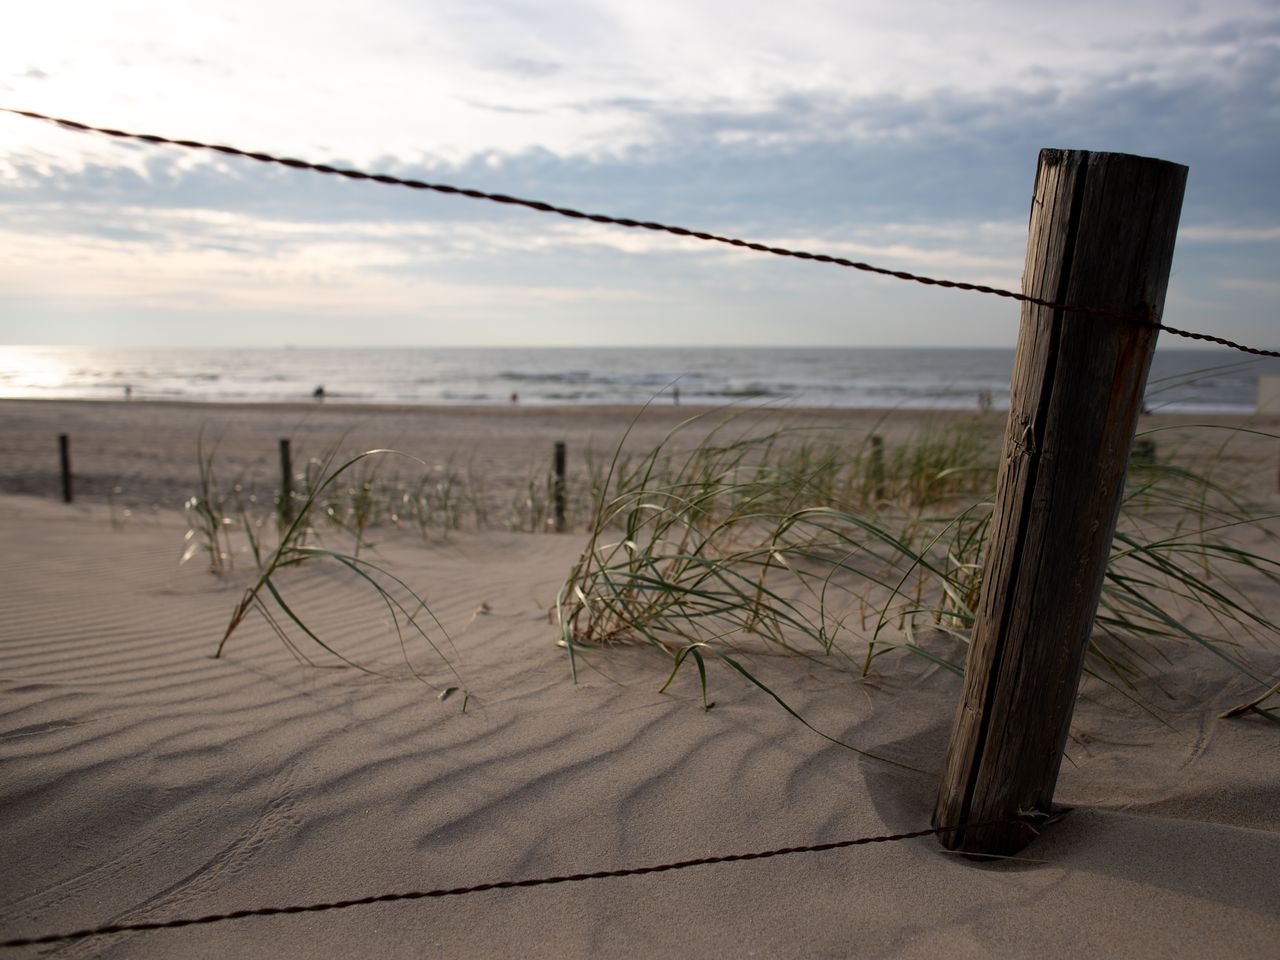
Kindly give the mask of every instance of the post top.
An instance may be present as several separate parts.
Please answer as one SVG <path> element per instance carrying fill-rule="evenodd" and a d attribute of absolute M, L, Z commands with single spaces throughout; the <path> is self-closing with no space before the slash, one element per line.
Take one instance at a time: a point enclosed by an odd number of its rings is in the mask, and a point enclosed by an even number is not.
<path fill-rule="evenodd" d="M 1107 164 L 1119 164 L 1164 165 L 1184 171 L 1190 170 L 1186 165 L 1164 159 L 1126 153 L 1064 148 L 1042 148 L 1039 153 L 1040 163 L 1047 165 L 1055 165 L 1071 160 L 1092 165 Z"/>

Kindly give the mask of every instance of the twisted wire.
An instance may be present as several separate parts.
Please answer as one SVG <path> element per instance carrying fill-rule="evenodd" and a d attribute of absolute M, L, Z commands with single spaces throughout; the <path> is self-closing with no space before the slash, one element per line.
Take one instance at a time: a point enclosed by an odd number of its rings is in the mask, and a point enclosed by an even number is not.
<path fill-rule="evenodd" d="M 1117 310 L 1060 303 L 993 286 L 935 278 L 829 255 L 778 247 L 660 223 L 585 212 L 544 202 L 495 193 L 337 167 L 201 141 L 135 133 L 113 128 L 101 127 L 30 111 L 0 107 L 1 111 L 55 124 L 69 129 L 150 143 L 211 151 L 318 173 L 524 207 L 536 211 L 604 224 L 662 232 L 779 256 L 839 266 L 920 284 L 997 296 L 1054 310 L 1117 320 L 1145 322 L 1145 318 Z M 1210 342 L 1259 356 L 1280 357 L 1280 351 L 1263 350 L 1211 335 L 1190 332 L 1155 323 L 1157 329 L 1182 337 Z"/>
<path fill-rule="evenodd" d="M 765 859 L 795 854 L 822 852 L 867 844 L 896 842 L 928 836 L 1011 824 L 1028 818 L 1021 816 L 956 827 L 939 827 L 897 834 L 873 836 L 810 845 L 792 846 L 757 852 L 705 857 L 647 866 L 537 878 L 492 882 L 466 886 L 392 893 L 302 905 L 260 907 L 188 918 L 106 925 L 69 932 L 0 941 L 0 949 L 48 944 L 119 933 L 150 931 L 216 923 L 247 918 L 321 912 L 374 904 L 433 899 L 491 891 L 645 875 L 703 866 Z"/>
<path fill-rule="evenodd" d="M 1268 357 L 1280 357 L 1280 351 L 1267 350 L 1248 346 L 1228 339 L 1208 334 L 1191 332 L 1167 326 L 1163 324 L 1155 324 L 1159 330 L 1178 336 L 1199 341 L 1205 341 L 1257 356 Z"/>

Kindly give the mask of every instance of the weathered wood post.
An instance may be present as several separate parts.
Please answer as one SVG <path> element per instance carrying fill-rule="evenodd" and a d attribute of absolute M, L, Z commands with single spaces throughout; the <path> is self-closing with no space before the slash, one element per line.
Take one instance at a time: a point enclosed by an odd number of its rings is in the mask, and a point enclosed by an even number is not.
<path fill-rule="evenodd" d="M 1023 304 L 1011 391 L 1010 411 L 980 600 L 968 656 L 964 692 L 956 717 L 934 817 L 935 826 L 996 821 L 1031 812 L 1049 812 L 1114 533 L 1130 451 L 1157 332 L 1150 321 L 1162 313 L 1187 171 L 1176 163 L 1119 154 L 1044 149 L 1040 154 L 1031 213 L 1023 286 L 1025 294 L 1056 303 L 1122 312 L 1133 321 Z M 1020 822 L 941 834 L 945 847 L 975 854 L 1013 854 L 1035 837 L 1029 825 Z"/>
<path fill-rule="evenodd" d="M 869 468 L 871 490 L 876 502 L 884 501 L 885 495 L 884 444 L 881 435 L 872 434 L 870 438 L 870 470 Z"/>
<path fill-rule="evenodd" d="M 69 447 L 69 436 L 65 434 L 59 434 L 60 469 L 63 500 L 67 503 L 73 503 L 72 478 Z"/>
<path fill-rule="evenodd" d="M 1280 376 L 1260 376 L 1257 382 L 1257 389 L 1256 412 L 1260 414 L 1280 414 Z M 1276 489 L 1280 493 L 1280 460 L 1277 462 Z"/>
<path fill-rule="evenodd" d="M 292 489 L 293 471 L 292 473 L 290 441 L 288 438 L 280 438 L 279 443 L 279 450 L 281 469 L 281 490 L 279 504 L 279 513 L 282 526 L 286 526 L 293 521 Z"/>
<path fill-rule="evenodd" d="M 566 443 L 561 441 L 554 444 L 554 478 L 553 485 L 554 517 L 554 528 L 557 533 L 564 533 L 566 522 Z"/>

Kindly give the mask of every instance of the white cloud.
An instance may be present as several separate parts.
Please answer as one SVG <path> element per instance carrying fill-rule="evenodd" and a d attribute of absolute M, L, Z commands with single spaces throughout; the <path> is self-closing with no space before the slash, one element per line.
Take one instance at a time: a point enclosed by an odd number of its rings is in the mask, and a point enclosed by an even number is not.
<path fill-rule="evenodd" d="M 0 36 L 3 103 L 113 126 L 380 169 L 653 219 L 940 277 L 1017 288 L 1035 148 L 1050 141 L 1182 158 L 1193 167 L 1179 264 L 1188 280 L 1183 303 L 1279 296 L 1264 251 L 1215 287 L 1208 244 L 1265 244 L 1280 239 L 1272 181 L 1280 97 L 1277 8 L 1260 0 L 1027 3 L 1017 0 L 896 4 L 794 0 L 784 7 L 758 0 L 563 0 L 373 0 L 358 10 L 339 0 L 231 1 L 198 7 L 147 0 L 71 1 L 24 7 Z M 849 303 L 846 270 L 767 266 L 782 260 L 675 237 L 353 185 L 165 148 L 133 146 L 0 114 L 0 188 L 7 218 L 0 236 L 0 283 L 37 305 L 63 298 L 179 310 L 364 311 L 398 316 L 418 299 L 488 312 L 495 330 L 524 303 L 588 303 L 614 315 L 659 294 L 680 333 L 718 317 L 760 316 L 760 336 L 817 337 Z M 886 282 L 853 286 L 857 298 L 894 310 L 913 285 Z M 763 317 L 802 302 L 812 324 L 776 333 Z M 926 308 L 910 336 L 938 337 Z"/>
<path fill-rule="evenodd" d="M 782 13 L 775 3 L 734 0 L 607 0 L 533 5 L 503 0 L 376 0 L 356 10 L 339 0 L 233 1 L 198 7 L 147 0 L 77 1 L 24 6 L 19 23 L 0 36 L 0 63 L 22 65 L 7 77 L 13 105 L 155 132 L 238 140 L 249 147 L 342 156 L 357 162 L 430 154 L 453 158 L 542 146 L 560 153 L 615 154 L 650 142 L 662 129 L 636 99 L 660 105 L 663 113 L 732 109 L 745 116 L 770 111 L 787 98 L 854 104 L 887 99 L 909 104 L 947 95 L 988 97 L 1006 91 L 1068 93 L 1122 76 L 1158 85 L 1185 82 L 1192 77 L 1231 77 L 1232 67 L 1267 45 L 1266 5 L 1247 1 L 1199 5 L 1144 2 L 1055 5 L 996 0 L 959 5 L 947 2 L 829 4 L 823 0 L 793 0 Z M 13 140 L 71 154 L 66 136 L 26 128 Z M 1179 29 L 1152 35 L 1151 26 L 1175 16 Z M 871 135 L 876 131 L 855 124 L 846 134 Z M 724 131 L 723 138 L 749 138 L 748 131 Z"/>
<path fill-rule="evenodd" d="M 308 242 L 274 250 L 270 257 L 194 244 L 156 256 L 145 243 L 101 240 L 93 237 L 41 237 L 0 230 L 0 248 L 14 252 L 0 259 L 0 287 L 10 299 L 37 297 L 61 303 L 78 303 L 91 310 L 168 310 L 173 315 L 233 316 L 253 311 L 276 312 L 283 318 L 317 315 L 367 316 L 482 307 L 499 313 L 523 306 L 599 302 L 644 301 L 647 293 L 621 285 L 533 283 L 517 282 L 500 285 L 442 274 L 403 272 L 390 277 L 384 270 L 414 262 L 413 251 L 398 243 L 365 243 L 359 230 L 344 240 L 339 231 L 324 229 L 308 236 Z M 5 325 L 0 321 L 0 343 L 5 339 Z M 374 224 L 366 236 L 381 233 Z M 400 235 L 394 230 L 382 238 Z"/>

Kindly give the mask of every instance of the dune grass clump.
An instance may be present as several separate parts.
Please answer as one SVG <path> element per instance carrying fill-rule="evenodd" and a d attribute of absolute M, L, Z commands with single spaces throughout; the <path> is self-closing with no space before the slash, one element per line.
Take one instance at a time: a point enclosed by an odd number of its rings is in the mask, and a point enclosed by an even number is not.
<path fill-rule="evenodd" d="M 583 650 L 642 643 L 661 651 L 669 665 L 665 689 L 687 661 L 694 663 L 707 705 L 707 661 L 718 662 L 798 716 L 750 667 L 753 655 L 781 653 L 857 677 L 872 675 L 895 652 L 917 656 L 960 676 L 983 582 L 999 444 L 974 422 L 955 418 L 942 429 L 888 445 L 874 433 L 858 439 L 804 427 L 762 428 L 743 414 L 713 422 L 707 413 L 687 420 L 647 453 L 624 452 L 625 436 L 607 463 L 588 455 L 585 474 L 571 479 L 566 500 L 571 517 L 586 517 L 587 544 L 555 601 L 560 633 L 574 676 Z M 1255 713 L 1279 722 L 1275 676 L 1251 662 L 1244 647 L 1275 642 L 1280 629 L 1251 598 L 1280 584 L 1273 516 L 1262 516 L 1214 471 L 1233 442 L 1258 431 L 1220 427 L 1225 440 L 1207 455 L 1156 457 L 1154 434 L 1138 438 L 1087 658 L 1085 672 L 1158 716 L 1157 696 L 1174 697 L 1161 683 L 1161 672 L 1189 645 L 1201 648 L 1256 685 L 1257 694 L 1228 714 Z M 230 569 L 233 531 L 243 535 L 259 574 L 234 610 L 217 654 L 251 610 L 259 612 L 291 651 L 306 659 L 289 634 L 290 625 L 332 655 L 343 658 L 312 631 L 281 593 L 279 572 L 305 562 L 335 563 L 372 589 L 389 613 L 401 642 L 417 635 L 452 669 L 448 637 L 416 591 L 369 556 L 371 530 L 387 525 L 416 527 L 424 538 L 493 525 L 490 500 L 471 475 L 441 464 L 409 478 L 381 473 L 393 451 L 364 452 L 336 466 L 336 451 L 310 462 L 286 511 L 279 495 L 264 499 L 237 483 L 222 492 L 214 475 L 213 452 L 200 442 L 200 490 L 187 504 L 191 526 L 185 558 L 203 552 L 215 574 Z M 506 530 L 544 531 L 553 518 L 554 477 L 535 468 L 498 517 Z M 351 538 L 348 552 L 324 546 L 324 529 Z M 1251 530 L 1255 547 L 1241 546 L 1240 531 Z"/>
<path fill-rule="evenodd" d="M 555 611 L 574 674 L 583 648 L 642 642 L 664 652 L 674 674 L 691 658 L 697 666 L 706 702 L 706 659 L 717 659 L 776 698 L 744 665 L 743 655 L 770 650 L 864 677 L 883 654 L 905 650 L 960 675 L 983 581 L 997 451 L 962 429 L 920 439 L 890 451 L 868 441 L 846 448 L 804 430 L 728 437 L 723 425 L 686 452 L 677 453 L 675 439 L 697 421 L 689 421 L 627 471 L 618 457 L 599 499 L 587 546 L 560 593 Z M 1265 522 L 1212 477 L 1154 460 L 1132 470 L 1086 666 L 1087 673 L 1140 702 L 1137 680 L 1154 677 L 1187 642 L 1202 647 L 1264 688 L 1271 684 L 1240 652 L 1241 633 L 1273 642 L 1280 630 L 1249 598 L 1250 590 L 1273 589 L 1280 579 L 1277 560 L 1230 543 L 1229 532 Z M 920 640 L 923 631 L 951 637 L 951 648 Z M 1207 618 L 1216 627 L 1210 635 L 1199 624 Z"/>
<path fill-rule="evenodd" d="M 309 460 L 304 476 L 303 503 L 318 511 L 331 527 L 341 531 L 352 539 L 352 555 L 357 558 L 368 545 L 368 535 L 372 527 L 389 523 L 398 525 L 400 518 L 396 508 L 402 497 L 395 484 L 387 482 L 379 476 L 380 461 L 376 458 L 357 459 L 337 478 L 329 470 L 333 459 L 331 455 L 319 460 Z"/>
<path fill-rule="evenodd" d="M 370 673 L 376 673 L 342 655 L 317 634 L 283 594 L 279 573 L 305 563 L 334 562 L 369 587 L 385 606 L 409 663 L 406 642 L 415 636 L 426 642 L 452 673 L 457 684 L 444 687 L 442 697 L 461 689 L 451 640 L 420 594 L 380 562 L 369 558 L 372 531 L 388 527 L 417 529 L 425 542 L 464 529 L 484 530 L 493 527 L 491 499 L 473 472 L 457 470 L 452 463 L 431 465 L 392 450 L 368 450 L 338 464 L 336 446 L 322 457 L 308 460 L 303 471 L 292 478 L 298 488 L 289 493 L 277 489 L 271 497 L 260 497 L 238 481 L 226 490 L 217 482 L 216 445 L 205 446 L 202 434 L 196 443 L 200 490 L 187 501 L 189 528 L 183 562 L 202 551 L 209 557 L 209 570 L 219 576 L 231 573 L 238 544 L 252 559 L 258 575 L 239 601 L 214 654 L 220 656 L 232 635 L 252 611 L 260 614 L 284 645 L 303 662 L 312 663 L 290 633 L 290 627 L 344 663 Z M 504 528 L 535 531 L 546 529 L 552 512 L 554 483 L 549 470 L 544 479 L 531 472 L 527 490 L 515 494 Z M 349 550 L 330 549 L 324 542 L 334 533 L 351 540 Z M 405 474 L 383 472 L 392 460 L 413 465 Z"/>
<path fill-rule="evenodd" d="M 385 474 L 383 462 L 363 463 L 335 481 L 331 475 L 338 448 L 308 459 L 303 470 L 293 476 L 294 489 L 263 494 L 238 479 L 227 487 L 219 483 L 214 446 L 197 443 L 199 490 L 184 503 L 189 525 L 182 563 L 201 553 L 208 558 L 210 571 L 218 575 L 232 571 L 237 555 L 248 554 L 259 571 L 273 548 L 269 545 L 290 528 L 301 505 L 310 503 L 307 525 L 294 532 L 303 539 L 326 532 L 350 538 L 352 555 L 358 556 L 374 544 L 370 537 L 379 529 L 416 529 L 424 541 L 447 539 L 451 533 L 467 529 L 480 530 L 492 528 L 494 508 L 482 482 L 471 471 L 461 472 L 450 463 L 431 466 L 409 457 L 421 470 Z"/>
<path fill-rule="evenodd" d="M 197 554 L 203 554 L 208 562 L 208 569 L 217 576 L 229 570 L 232 563 L 233 553 L 229 529 L 233 522 L 230 498 L 223 490 L 217 479 L 214 462 L 217 448 L 217 442 L 206 449 L 203 430 L 197 436 L 198 491 L 183 503 L 188 525 L 184 548 L 179 563 L 185 563 Z"/>
<path fill-rule="evenodd" d="M 352 510 L 360 508 L 376 474 L 368 462 L 374 458 L 405 455 L 389 450 L 374 450 L 361 453 L 335 467 L 333 454 L 310 472 L 306 492 L 295 506 L 291 522 L 281 531 L 277 547 L 259 558 L 259 576 L 246 590 L 236 607 L 213 656 L 220 657 L 231 636 L 251 612 L 257 611 L 284 645 L 302 662 L 313 664 L 285 627 L 290 623 L 316 646 L 349 666 L 375 675 L 379 673 L 346 657 L 313 631 L 285 598 L 279 579 L 280 572 L 305 563 L 335 563 L 372 591 L 385 608 L 399 640 L 405 663 L 415 678 L 434 687 L 411 663 L 406 638 L 418 637 L 431 649 L 457 681 L 439 691 L 443 700 L 463 685 L 453 661 L 458 655 L 445 629 L 416 590 L 381 564 L 359 555 L 367 523 L 362 515 L 346 528 L 356 536 L 351 554 L 306 542 L 318 514 L 333 519 L 335 494 L 346 482 Z M 451 648 L 447 656 L 440 643 Z M 468 699 L 464 691 L 463 710 Z"/>
<path fill-rule="evenodd" d="M 497 530 L 540 533 L 556 531 L 557 480 L 548 461 L 531 463 L 521 486 L 497 490 L 470 464 L 462 468 L 451 461 L 431 465 L 411 457 L 405 462 L 380 460 L 362 463 L 335 482 L 327 483 L 338 448 L 310 459 L 291 478 L 291 489 L 260 490 L 240 476 L 230 485 L 221 484 L 216 444 L 205 445 L 202 434 L 197 443 L 198 489 L 184 504 L 189 527 L 181 563 L 203 554 L 211 572 L 220 576 L 230 572 L 245 554 L 260 571 L 279 535 L 289 528 L 300 505 L 316 494 L 309 521 L 298 536 L 336 533 L 348 539 L 354 557 L 371 548 L 378 531 L 415 529 L 425 543 L 444 541 L 457 532 Z M 608 463 L 599 461 L 588 447 L 584 460 L 568 473 L 564 485 L 565 531 L 583 530 L 593 515 L 598 498 L 606 482 L 625 484 L 635 467 L 628 456 L 621 457 L 607 480 Z"/>
<path fill-rule="evenodd" d="M 444 537 L 463 528 L 465 516 L 470 499 L 465 484 L 465 478 L 451 463 L 438 465 L 413 482 L 405 484 L 399 494 L 399 508 L 391 514 L 394 520 L 412 520 L 424 541 L 434 536 Z"/>
<path fill-rule="evenodd" d="M 679 435 L 700 425 L 694 417 L 627 470 L 618 457 L 602 490 L 587 546 L 560 593 L 556 607 L 561 635 L 575 673 L 580 648 L 628 642 L 647 642 L 670 657 L 674 674 L 688 658 L 697 665 L 706 702 L 706 658 L 714 657 L 791 709 L 743 665 L 742 655 L 767 648 L 850 672 L 862 670 L 862 661 L 846 642 L 847 622 L 910 616 L 921 606 L 913 587 L 933 578 L 947 581 L 946 558 L 929 543 L 923 511 L 934 505 L 933 491 L 953 496 L 983 476 L 971 461 L 960 471 L 950 462 L 934 476 L 920 475 L 929 458 L 889 457 L 870 441 L 850 450 L 811 430 L 782 429 L 754 436 L 735 419 L 719 426 L 689 450 L 678 452 Z M 932 659 L 937 655 L 909 639 L 899 642 Z M 910 523 L 893 523 L 906 510 Z"/>
<path fill-rule="evenodd" d="M 1267 687 L 1273 682 L 1243 654 L 1242 647 L 1275 644 L 1280 628 L 1252 598 L 1272 592 L 1280 583 L 1278 516 L 1257 511 L 1237 493 L 1237 482 L 1218 479 L 1230 446 L 1257 436 L 1277 437 L 1246 428 L 1206 425 L 1199 429 L 1217 432 L 1223 439 L 1203 458 L 1203 470 L 1179 464 L 1176 458 L 1134 458 L 1106 574 L 1089 653 L 1129 690 L 1138 676 L 1158 680 L 1160 671 L 1187 643 L 1200 647 L 1252 682 Z M 1251 533 L 1269 552 L 1239 545 L 1240 533 Z M 1153 453 L 1161 430 L 1139 436 Z M 1280 723 L 1280 716 L 1258 708 L 1257 712 Z"/>

